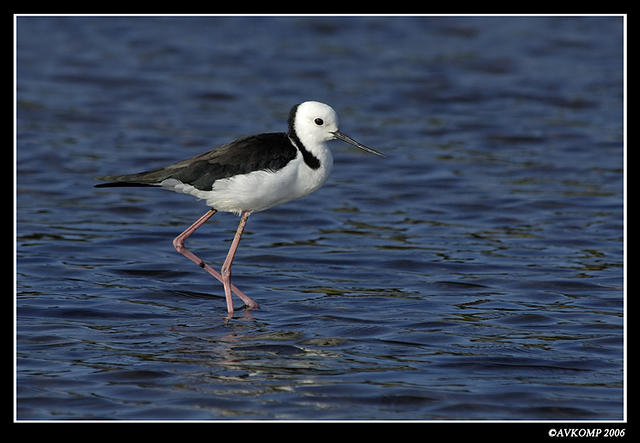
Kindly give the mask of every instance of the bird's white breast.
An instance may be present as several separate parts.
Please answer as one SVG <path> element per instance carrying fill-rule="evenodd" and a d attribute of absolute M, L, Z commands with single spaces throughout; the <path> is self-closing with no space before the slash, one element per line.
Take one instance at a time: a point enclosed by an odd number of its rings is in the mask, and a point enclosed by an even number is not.
<path fill-rule="evenodd" d="M 316 169 L 312 169 L 306 165 L 300 153 L 284 167 L 276 171 L 260 170 L 215 181 L 211 190 L 200 190 L 192 186 L 173 179 L 164 180 L 161 184 L 163 187 L 174 191 L 192 195 L 200 199 L 204 199 L 208 205 L 219 211 L 228 212 L 239 214 L 244 211 L 258 212 L 305 196 L 316 190 L 324 184 L 332 169 L 333 159 L 329 150 L 325 149 L 319 153 L 320 167 Z"/>

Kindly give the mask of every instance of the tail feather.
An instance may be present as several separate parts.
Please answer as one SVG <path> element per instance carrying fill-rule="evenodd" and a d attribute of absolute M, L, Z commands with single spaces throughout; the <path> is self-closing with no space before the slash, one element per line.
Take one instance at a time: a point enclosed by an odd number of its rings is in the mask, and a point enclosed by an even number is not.
<path fill-rule="evenodd" d="M 171 171 L 166 168 L 161 168 L 155 170 L 132 174 L 120 175 L 98 177 L 95 179 L 107 182 L 94 185 L 94 187 L 137 187 L 160 186 L 161 182 L 170 176 Z"/>

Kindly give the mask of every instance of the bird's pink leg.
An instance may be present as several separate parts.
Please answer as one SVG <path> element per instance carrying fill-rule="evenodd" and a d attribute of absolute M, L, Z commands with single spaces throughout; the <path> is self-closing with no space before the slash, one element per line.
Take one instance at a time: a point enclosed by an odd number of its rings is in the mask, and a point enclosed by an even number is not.
<path fill-rule="evenodd" d="M 231 301 L 231 291 L 233 287 L 230 281 L 231 273 L 231 266 L 241 237 L 248 218 L 252 211 L 244 211 L 242 213 L 240 222 L 224 263 L 221 269 L 222 282 L 224 286 L 226 299 L 227 299 L 227 306 L 229 314 L 233 314 L 233 307 Z M 236 294 L 251 308 L 259 307 L 256 302 L 255 302 L 245 295 L 246 299 L 241 295 Z"/>
<path fill-rule="evenodd" d="M 214 277 L 225 285 L 225 294 L 227 301 L 227 306 L 230 314 L 233 312 L 230 292 L 227 297 L 226 290 L 227 284 L 225 284 L 222 276 L 184 246 L 185 240 L 197 229 L 216 213 L 216 209 L 211 209 L 206 213 L 193 224 L 173 240 L 173 244 L 177 251 L 198 265 Z M 230 289 L 244 301 L 246 305 L 252 308 L 258 307 L 257 303 L 252 300 L 236 287 L 230 283 Z M 229 310 L 229 305 L 232 308 Z"/>

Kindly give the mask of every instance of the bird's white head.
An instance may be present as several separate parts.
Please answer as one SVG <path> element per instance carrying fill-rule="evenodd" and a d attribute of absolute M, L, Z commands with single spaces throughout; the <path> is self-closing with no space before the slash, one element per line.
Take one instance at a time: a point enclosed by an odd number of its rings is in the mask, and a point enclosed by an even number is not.
<path fill-rule="evenodd" d="M 289 129 L 294 131 L 303 143 L 311 145 L 322 143 L 335 138 L 333 133 L 338 130 L 338 117 L 335 111 L 328 105 L 315 101 L 306 101 L 293 108 L 290 116 Z"/>
<path fill-rule="evenodd" d="M 339 131 L 338 126 L 338 116 L 331 106 L 317 101 L 306 101 L 292 108 L 289 118 L 289 135 L 300 140 L 307 149 L 313 150 L 315 146 L 324 146 L 325 142 L 336 138 L 344 141 L 366 151 L 377 155 L 384 156 L 383 154 L 365 146 L 357 142 Z"/>

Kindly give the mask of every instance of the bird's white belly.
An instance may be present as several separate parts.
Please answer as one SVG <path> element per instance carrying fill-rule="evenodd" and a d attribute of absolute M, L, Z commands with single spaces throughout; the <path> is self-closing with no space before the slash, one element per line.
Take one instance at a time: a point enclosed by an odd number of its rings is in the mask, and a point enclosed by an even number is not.
<path fill-rule="evenodd" d="M 328 177 L 332 166 L 332 157 L 325 158 L 320 168 L 313 170 L 304 164 L 302 157 L 300 154 L 283 168 L 275 172 L 260 170 L 215 181 L 211 191 L 201 190 L 173 179 L 167 179 L 160 184 L 164 187 L 174 191 L 192 195 L 200 199 L 204 199 L 208 205 L 219 211 L 228 212 L 239 214 L 244 211 L 258 212 L 305 196 L 322 186 Z"/>

